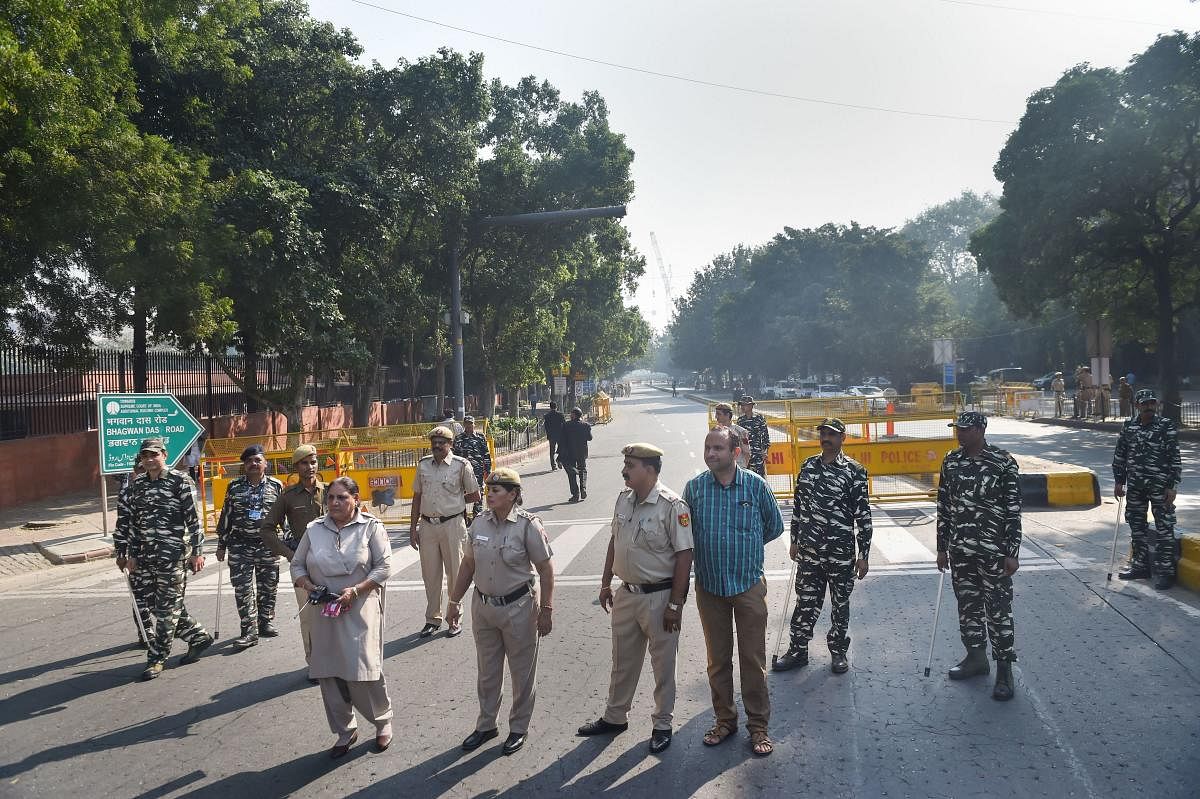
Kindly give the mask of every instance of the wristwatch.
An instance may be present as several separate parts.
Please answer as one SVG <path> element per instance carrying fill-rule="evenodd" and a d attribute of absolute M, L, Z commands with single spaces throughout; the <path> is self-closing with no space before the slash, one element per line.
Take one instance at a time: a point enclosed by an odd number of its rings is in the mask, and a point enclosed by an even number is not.
<path fill-rule="evenodd" d="M 680 612 L 683 604 L 677 604 L 669 601 L 667 605 L 668 609 L 674 612 Z"/>

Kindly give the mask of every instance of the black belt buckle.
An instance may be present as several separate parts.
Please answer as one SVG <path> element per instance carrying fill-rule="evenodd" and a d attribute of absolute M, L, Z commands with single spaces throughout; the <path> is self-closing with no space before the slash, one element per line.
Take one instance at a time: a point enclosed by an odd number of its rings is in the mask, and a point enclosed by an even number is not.
<path fill-rule="evenodd" d="M 530 590 L 529 584 L 524 586 L 505 596 L 491 596 L 479 591 L 479 595 L 485 603 L 494 606 L 503 607 L 525 596 Z"/>
<path fill-rule="evenodd" d="M 421 518 L 428 522 L 432 523 L 436 521 L 439 523 L 445 523 L 449 521 L 465 514 L 465 510 L 449 516 L 432 517 L 421 514 Z"/>
<path fill-rule="evenodd" d="M 670 589 L 673 585 L 673 581 L 668 580 L 657 583 L 645 584 L 637 584 L 623 583 L 624 587 L 631 593 L 642 594 L 648 594 Z"/>

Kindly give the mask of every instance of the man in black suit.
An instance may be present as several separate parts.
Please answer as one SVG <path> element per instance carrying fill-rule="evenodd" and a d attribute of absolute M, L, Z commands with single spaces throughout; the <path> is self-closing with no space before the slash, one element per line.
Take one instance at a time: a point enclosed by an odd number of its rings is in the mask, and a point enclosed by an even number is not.
<path fill-rule="evenodd" d="M 559 458 L 567 472 L 571 494 L 570 501 L 577 502 L 587 497 L 586 484 L 587 473 L 586 462 L 588 455 L 588 443 L 592 438 L 591 425 L 581 420 L 582 410 L 578 407 L 571 409 L 571 419 L 563 425 L 562 435 L 559 451 Z"/>
<path fill-rule="evenodd" d="M 561 450 L 562 433 L 566 418 L 557 410 L 557 403 L 550 401 L 549 410 L 543 417 L 543 423 L 549 446 L 549 453 L 551 465 L 551 470 L 558 468 L 558 460 L 556 456 L 556 450 Z"/>

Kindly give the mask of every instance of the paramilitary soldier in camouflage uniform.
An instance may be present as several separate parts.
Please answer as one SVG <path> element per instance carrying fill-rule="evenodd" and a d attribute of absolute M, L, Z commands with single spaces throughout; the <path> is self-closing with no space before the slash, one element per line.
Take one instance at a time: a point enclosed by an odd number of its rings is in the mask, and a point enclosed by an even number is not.
<path fill-rule="evenodd" d="M 240 454 L 244 473 L 229 484 L 217 526 L 218 539 L 217 560 L 224 561 L 228 550 L 230 579 L 240 620 L 241 636 L 233 643 L 243 649 L 257 644 L 259 635 L 273 638 L 279 634 L 271 622 L 274 617 L 279 574 L 278 557 L 263 539 L 261 533 L 262 522 L 284 490 L 280 480 L 265 475 L 266 461 L 262 446 L 256 444 L 248 447 Z"/>
<path fill-rule="evenodd" d="M 492 468 L 491 456 L 485 435 L 475 431 L 473 416 L 468 415 L 463 418 L 464 431 L 455 437 L 452 446 L 452 453 L 467 459 L 473 467 L 473 471 L 478 483 L 483 485 Z M 472 519 L 482 511 L 482 499 L 473 503 L 472 514 Z"/>
<path fill-rule="evenodd" d="M 1125 422 L 1117 443 L 1112 464 L 1116 497 L 1126 496 L 1125 518 L 1131 530 L 1132 557 L 1127 570 L 1119 574 L 1120 579 L 1142 579 L 1151 577 L 1149 553 L 1147 514 L 1148 507 L 1153 513 L 1156 533 L 1154 565 L 1155 587 L 1163 591 L 1173 586 L 1176 570 L 1175 512 L 1174 507 L 1177 487 L 1181 480 L 1181 460 L 1176 428 L 1173 420 L 1157 414 L 1158 402 L 1153 390 L 1141 389 L 1136 395 L 1138 414 Z"/>
<path fill-rule="evenodd" d="M 839 419 L 827 418 L 818 427 L 822 452 L 807 459 L 797 477 L 794 495 L 790 555 L 798 564 L 795 586 L 797 600 L 791 623 L 790 649 L 772 666 L 775 671 L 785 671 L 808 664 L 808 643 L 821 610 L 827 585 L 831 604 L 831 627 L 826 639 L 832 656 L 831 670 L 838 674 L 847 672 L 849 601 L 855 580 L 866 577 L 873 528 L 868 496 L 867 470 L 856 461 L 842 453 L 846 425 Z"/>
<path fill-rule="evenodd" d="M 185 609 L 186 568 L 198 574 L 205 564 L 202 549 L 204 537 L 196 511 L 193 483 L 184 472 L 167 469 L 165 447 L 161 439 L 148 439 L 141 444 L 138 456 L 146 472 L 134 478 L 119 499 L 117 528 L 128 549 L 117 551 L 118 558 L 124 557 L 128 571 L 151 584 L 147 594 L 152 597 L 153 630 L 148 629 L 148 664 L 141 676 L 145 681 L 159 676 L 169 655 L 173 638 L 178 636 L 190 645 L 180 664 L 193 663 L 214 640 Z"/>
<path fill-rule="evenodd" d="M 1018 569 L 1021 538 L 1021 496 L 1018 467 L 1010 454 L 985 442 L 986 417 L 980 412 L 962 412 L 950 426 L 955 428 L 960 447 L 946 455 L 940 471 L 937 512 L 937 565 L 940 572 L 950 568 L 954 591 L 958 601 L 960 633 L 968 655 L 948 672 L 950 679 L 958 680 L 989 673 L 985 644 L 990 640 L 998 671 L 992 698 L 1004 701 L 1013 697 L 1011 665 L 1015 660 L 1014 629 L 1011 607 L 1013 596 L 1012 576 Z"/>
<path fill-rule="evenodd" d="M 149 645 L 142 631 L 147 635 L 153 633 L 153 618 L 151 614 L 153 602 L 153 581 L 147 578 L 147 571 L 143 570 L 136 573 L 126 575 L 134 600 L 134 613 L 140 617 L 140 624 L 135 619 L 139 648 L 146 649 Z M 127 524 L 122 525 L 119 511 L 117 527 L 113 535 L 116 564 L 123 575 L 126 573 L 129 529 Z M 128 505 L 127 495 L 133 479 L 144 471 L 139 462 L 118 493 L 117 503 L 118 509 Z"/>
<path fill-rule="evenodd" d="M 770 448 L 770 433 L 764 415 L 754 412 L 754 398 L 749 396 L 744 396 L 738 401 L 742 414 L 736 422 L 749 433 L 749 443 L 750 451 L 748 468 L 765 478 L 765 459 Z"/>

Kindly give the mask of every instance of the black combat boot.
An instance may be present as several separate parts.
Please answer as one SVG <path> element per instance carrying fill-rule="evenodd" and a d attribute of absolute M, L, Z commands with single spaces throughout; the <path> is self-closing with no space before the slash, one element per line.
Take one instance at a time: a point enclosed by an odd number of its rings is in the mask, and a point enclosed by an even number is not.
<path fill-rule="evenodd" d="M 1008 661 L 998 661 L 996 680 L 993 693 L 993 699 L 1000 701 L 1007 701 L 1012 699 L 1014 695 L 1014 690 L 1012 674 L 1012 664 Z"/>
<path fill-rule="evenodd" d="M 975 676 L 986 675 L 991 671 L 986 654 L 986 647 L 968 647 L 966 657 L 958 664 L 949 670 L 948 675 L 951 680 L 961 680 L 970 678 Z"/>
<path fill-rule="evenodd" d="M 1174 575 L 1160 573 L 1155 578 L 1154 587 L 1158 590 L 1167 590 L 1174 586 L 1175 580 Z"/>
<path fill-rule="evenodd" d="M 1118 573 L 1118 577 L 1122 580 L 1149 579 L 1151 576 L 1151 571 L 1147 566 L 1130 565 L 1126 570 Z"/>
<path fill-rule="evenodd" d="M 808 665 L 808 651 L 806 646 L 792 646 L 785 654 L 777 659 L 772 665 L 772 671 L 782 672 Z"/>
<path fill-rule="evenodd" d="M 260 619 L 258 625 L 259 635 L 262 637 L 276 637 L 280 634 L 270 619 Z"/>

